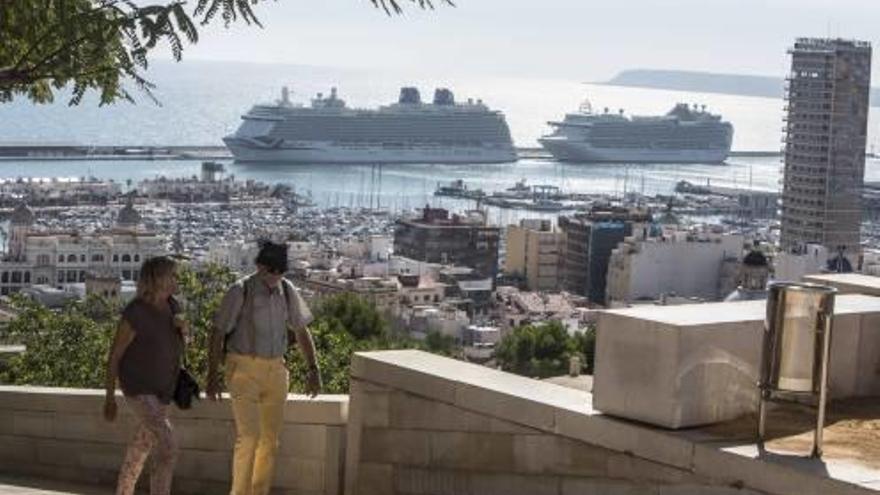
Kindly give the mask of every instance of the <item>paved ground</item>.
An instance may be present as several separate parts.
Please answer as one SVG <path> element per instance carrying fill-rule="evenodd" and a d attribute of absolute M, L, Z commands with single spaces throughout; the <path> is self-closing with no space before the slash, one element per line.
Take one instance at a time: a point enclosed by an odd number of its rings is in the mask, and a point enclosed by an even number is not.
<path fill-rule="evenodd" d="M 93 485 L 80 484 L 49 481 L 32 478 L 20 478 L 16 477 L 0 476 L 0 495 L 112 495 L 113 489 L 106 487 L 97 487 Z"/>

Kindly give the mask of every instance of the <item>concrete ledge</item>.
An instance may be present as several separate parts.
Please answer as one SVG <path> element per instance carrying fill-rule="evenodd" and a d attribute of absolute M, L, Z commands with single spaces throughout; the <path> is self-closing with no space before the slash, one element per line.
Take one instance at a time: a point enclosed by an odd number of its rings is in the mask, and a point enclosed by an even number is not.
<path fill-rule="evenodd" d="M 482 494 L 489 493 L 622 493 L 680 494 L 717 493 L 814 494 L 823 493 L 872 494 L 871 481 L 880 479 L 880 472 L 843 460 L 826 460 L 823 470 L 787 456 L 755 455 L 750 440 L 737 442 L 705 432 L 674 432 L 610 417 L 593 410 L 591 394 L 417 351 L 387 351 L 356 354 L 353 364 L 352 410 L 349 427 L 346 494 L 403 493 L 418 495 L 432 493 Z M 491 423 L 511 426 L 491 431 Z"/>

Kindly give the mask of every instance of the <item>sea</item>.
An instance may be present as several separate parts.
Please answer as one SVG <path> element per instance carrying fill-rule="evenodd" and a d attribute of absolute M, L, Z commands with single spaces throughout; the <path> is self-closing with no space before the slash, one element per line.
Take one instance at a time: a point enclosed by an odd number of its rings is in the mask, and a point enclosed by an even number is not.
<path fill-rule="evenodd" d="M 282 86 L 289 86 L 293 100 L 306 104 L 317 93 L 335 88 L 351 107 L 374 107 L 396 101 L 401 86 L 420 87 L 423 99 L 431 99 L 435 87 L 450 87 L 458 100 L 481 99 L 492 108 L 504 111 L 517 147 L 537 147 L 537 138 L 549 131 L 547 121 L 559 119 L 588 99 L 595 111 L 625 112 L 636 115 L 663 114 L 679 102 L 704 105 L 735 125 L 733 151 L 777 152 L 782 148 L 783 105 L 782 99 L 618 87 L 575 80 L 527 77 L 433 74 L 324 67 L 195 61 L 154 63 L 147 75 L 156 85 L 157 104 L 135 89 L 132 93 L 138 102 L 98 106 L 96 95 L 87 96 L 79 106 L 69 106 L 64 92 L 51 104 L 35 105 L 23 99 L 0 105 L 0 143 L 63 143 L 124 146 L 222 145 L 221 137 L 234 131 L 251 104 L 278 100 Z M 372 206 L 397 211 L 430 205 L 457 208 L 467 207 L 466 202 L 432 196 L 437 185 L 461 178 L 471 188 L 498 192 L 521 180 L 533 185 L 554 185 L 571 192 L 621 194 L 632 191 L 648 194 L 670 193 L 678 181 L 769 191 L 779 190 L 782 164 L 777 156 L 733 156 L 724 165 L 650 164 L 563 164 L 550 159 L 527 158 L 511 164 L 435 165 L 383 165 L 237 164 L 225 160 L 227 172 L 241 178 L 290 184 L 300 193 L 310 195 L 318 206 Z M 94 177 L 134 184 L 145 178 L 190 176 L 199 173 L 200 162 L 189 160 L 104 160 L 66 161 L 0 161 L 0 177 Z M 868 159 L 865 180 L 880 181 L 880 160 Z M 880 126 L 875 111 L 869 125 L 869 144 L 880 138 Z M 509 221 L 500 212 L 495 221 Z"/>

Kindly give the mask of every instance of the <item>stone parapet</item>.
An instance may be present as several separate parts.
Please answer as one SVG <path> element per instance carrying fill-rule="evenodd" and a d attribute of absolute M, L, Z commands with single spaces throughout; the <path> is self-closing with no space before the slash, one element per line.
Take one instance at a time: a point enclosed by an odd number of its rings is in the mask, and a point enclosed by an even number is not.
<path fill-rule="evenodd" d="M 115 423 L 108 423 L 102 419 L 103 391 L 98 390 L 32 387 L 0 386 L 0 462 L 4 473 L 114 485 L 126 446 L 132 433 L 134 419 L 119 396 L 120 414 Z M 289 395 L 286 410 L 273 493 L 290 494 L 337 495 L 341 492 L 348 404 L 348 396 L 321 396 L 314 400 L 298 395 Z M 219 402 L 199 401 L 191 410 L 181 411 L 172 407 L 171 419 L 181 450 L 175 473 L 174 492 L 195 494 L 228 493 L 235 431 L 228 398 Z"/>
<path fill-rule="evenodd" d="M 841 476 L 818 473 L 812 466 L 770 461 L 748 452 L 721 447 L 730 443 L 706 433 L 673 432 L 609 417 L 593 410 L 591 394 L 417 351 L 388 351 L 357 354 L 353 359 L 351 400 L 346 457 L 346 495 L 403 494 L 508 495 L 527 494 L 580 495 L 591 494 L 712 495 L 870 493 L 869 489 Z"/>

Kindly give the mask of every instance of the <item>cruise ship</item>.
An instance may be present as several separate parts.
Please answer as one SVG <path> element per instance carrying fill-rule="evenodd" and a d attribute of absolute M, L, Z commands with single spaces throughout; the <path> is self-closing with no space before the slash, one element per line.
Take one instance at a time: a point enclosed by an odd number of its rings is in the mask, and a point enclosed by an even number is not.
<path fill-rule="evenodd" d="M 567 114 L 561 122 L 549 122 L 553 132 L 540 138 L 538 142 L 558 160 L 576 162 L 637 163 L 702 163 L 711 164 L 722 163 L 729 155 L 733 133 L 733 126 L 719 117 L 706 111 L 705 105 L 700 107 L 679 103 L 664 116 L 625 116 L 622 110 L 617 113 L 609 113 L 607 108 L 601 113 L 594 113 L 588 102 L 576 113 Z"/>
<path fill-rule="evenodd" d="M 281 99 L 274 104 L 256 105 L 242 117 L 243 122 L 235 133 L 223 138 L 237 162 L 337 163 L 499 163 L 516 161 L 516 154 L 504 115 L 487 107 L 481 100 L 457 103 L 452 92 L 444 88 L 437 89 L 431 103 L 422 102 L 419 91 L 412 87 L 403 87 L 397 102 L 377 109 L 349 109 L 333 87 L 327 97 L 319 92 L 308 107 L 291 103 L 288 88 L 283 88 Z"/>

